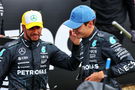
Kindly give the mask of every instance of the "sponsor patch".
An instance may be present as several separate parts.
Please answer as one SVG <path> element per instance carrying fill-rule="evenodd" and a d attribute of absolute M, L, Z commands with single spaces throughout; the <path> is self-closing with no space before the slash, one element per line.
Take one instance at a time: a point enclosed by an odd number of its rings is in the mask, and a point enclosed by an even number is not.
<path fill-rule="evenodd" d="M 116 39 L 115 41 L 114 37 L 110 37 L 109 40 L 109 41 L 111 44 L 115 44 L 116 43 Z"/>
<path fill-rule="evenodd" d="M 26 53 L 26 49 L 23 47 L 18 50 L 18 51 L 20 55 L 24 55 Z"/>
<path fill-rule="evenodd" d="M 47 52 L 46 51 L 46 47 L 44 46 L 42 46 L 41 51 L 43 53 Z"/>
<path fill-rule="evenodd" d="M 94 40 L 92 43 L 92 47 L 95 47 L 97 43 L 97 40 Z"/>

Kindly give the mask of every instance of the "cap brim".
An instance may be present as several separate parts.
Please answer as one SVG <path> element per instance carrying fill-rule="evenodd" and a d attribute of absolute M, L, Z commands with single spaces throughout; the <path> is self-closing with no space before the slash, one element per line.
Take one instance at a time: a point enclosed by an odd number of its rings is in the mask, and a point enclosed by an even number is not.
<path fill-rule="evenodd" d="M 81 26 L 83 23 L 77 23 L 70 20 L 68 20 L 63 23 L 63 24 L 70 28 L 75 29 Z"/>
<path fill-rule="evenodd" d="M 34 22 L 26 25 L 26 29 L 29 29 L 35 26 L 39 26 L 39 27 L 43 28 L 43 24 L 39 22 Z"/>

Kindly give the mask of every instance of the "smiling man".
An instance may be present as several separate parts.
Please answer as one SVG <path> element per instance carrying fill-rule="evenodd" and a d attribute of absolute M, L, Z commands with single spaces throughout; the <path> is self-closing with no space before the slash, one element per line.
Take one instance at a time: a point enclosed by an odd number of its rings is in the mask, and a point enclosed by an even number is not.
<path fill-rule="evenodd" d="M 79 57 L 79 47 L 80 41 L 81 40 L 77 39 L 76 35 L 72 34 L 71 32 L 70 37 L 70 38 L 73 43 L 72 53 L 71 57 L 67 55 L 67 54 L 63 52 L 54 45 L 50 43 L 43 41 L 40 39 L 41 33 L 43 27 L 43 23 L 41 13 L 37 11 L 32 10 L 24 13 L 22 17 L 22 27 L 24 34 L 18 39 L 14 41 L 8 43 L 4 46 L 0 52 L 0 88 L 2 84 L 2 82 L 7 75 L 9 79 L 9 90 L 46 90 L 46 85 L 48 82 L 48 76 L 49 66 L 50 64 L 57 67 L 66 69 L 71 71 L 77 69 L 78 65 L 80 64 Z"/>
<path fill-rule="evenodd" d="M 28 40 L 35 41 L 39 40 L 39 39 L 41 35 L 41 33 L 43 26 L 42 18 L 40 13 L 39 12 L 31 11 L 32 12 L 29 11 L 27 12 L 25 12 L 22 17 L 22 26 L 24 34 L 24 38 Z"/>
<path fill-rule="evenodd" d="M 112 64 L 111 62 L 111 67 L 109 73 L 107 83 L 115 88 L 117 89 L 115 90 L 120 90 L 120 88 L 118 82 L 114 78 L 125 74 L 129 72 L 135 71 L 135 61 L 131 55 L 119 42 L 117 38 L 113 35 L 106 32 L 100 31 L 97 27 L 96 29 L 95 23 L 96 19 L 96 15 L 93 9 L 85 5 L 80 5 L 76 7 L 71 11 L 70 18 L 66 21 L 64 23 L 67 27 L 71 28 L 70 32 L 75 33 L 78 39 L 82 39 L 81 43 L 80 54 L 80 59 L 82 62 L 82 69 L 80 75 L 83 81 L 84 80 L 99 82 L 103 82 L 105 76 L 104 71 L 105 73 L 105 67 L 107 58 L 111 58 Z"/>

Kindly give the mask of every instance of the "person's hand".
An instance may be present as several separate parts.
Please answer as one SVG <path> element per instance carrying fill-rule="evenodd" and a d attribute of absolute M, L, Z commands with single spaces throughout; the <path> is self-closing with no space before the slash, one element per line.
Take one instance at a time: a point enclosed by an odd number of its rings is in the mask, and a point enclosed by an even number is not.
<path fill-rule="evenodd" d="M 76 37 L 78 36 L 72 31 L 74 30 L 70 30 L 69 33 L 70 37 L 69 35 L 71 42 L 72 40 L 72 43 L 76 45 L 80 45 L 80 39 Z"/>
<path fill-rule="evenodd" d="M 3 38 L 4 36 L 5 35 L 1 35 L 0 33 L 0 38 Z"/>
<path fill-rule="evenodd" d="M 90 81 L 100 82 L 104 77 L 104 72 L 102 71 L 98 72 L 95 72 L 86 78 L 85 80 Z"/>
<path fill-rule="evenodd" d="M 131 41 L 135 43 L 135 30 L 132 30 L 131 32 L 132 38 L 131 36 Z"/>

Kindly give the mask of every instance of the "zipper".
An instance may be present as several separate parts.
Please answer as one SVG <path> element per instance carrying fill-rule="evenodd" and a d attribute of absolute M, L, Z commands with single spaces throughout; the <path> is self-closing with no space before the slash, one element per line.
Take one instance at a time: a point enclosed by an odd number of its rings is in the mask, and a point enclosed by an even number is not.
<path fill-rule="evenodd" d="M 35 70 L 34 63 L 34 61 L 33 50 L 31 46 L 31 50 L 32 60 L 32 69 Z M 34 86 L 35 82 L 34 80 L 35 76 L 33 74 L 32 76 L 32 90 L 34 90 Z"/>

